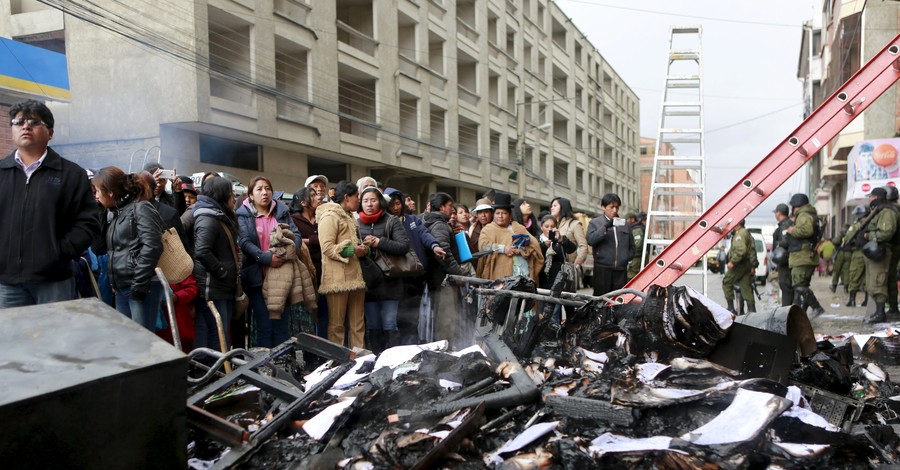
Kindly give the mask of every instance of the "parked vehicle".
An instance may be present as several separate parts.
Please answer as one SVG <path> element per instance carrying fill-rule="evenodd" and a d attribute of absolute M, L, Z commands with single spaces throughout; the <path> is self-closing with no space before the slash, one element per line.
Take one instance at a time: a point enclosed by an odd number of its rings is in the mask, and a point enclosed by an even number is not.
<path fill-rule="evenodd" d="M 248 192 L 248 188 L 235 176 L 226 172 L 215 172 L 220 176 L 231 181 L 236 196 L 240 196 Z M 191 178 L 196 188 L 201 189 L 203 176 L 207 173 L 203 172 L 199 172 L 191 174 Z"/>
<path fill-rule="evenodd" d="M 755 278 L 764 283 L 768 274 L 768 266 L 769 252 L 767 248 L 762 234 L 751 232 L 751 235 L 754 239 L 758 264 L 754 274 Z"/>

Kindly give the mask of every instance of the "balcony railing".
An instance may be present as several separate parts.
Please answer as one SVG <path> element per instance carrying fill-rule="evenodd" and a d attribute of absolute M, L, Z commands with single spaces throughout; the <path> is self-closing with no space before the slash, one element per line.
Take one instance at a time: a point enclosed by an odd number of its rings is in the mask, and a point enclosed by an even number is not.
<path fill-rule="evenodd" d="M 337 19 L 336 23 L 338 32 L 338 40 L 367 54 L 374 57 L 378 42 L 372 37 L 361 32 L 341 21 Z"/>

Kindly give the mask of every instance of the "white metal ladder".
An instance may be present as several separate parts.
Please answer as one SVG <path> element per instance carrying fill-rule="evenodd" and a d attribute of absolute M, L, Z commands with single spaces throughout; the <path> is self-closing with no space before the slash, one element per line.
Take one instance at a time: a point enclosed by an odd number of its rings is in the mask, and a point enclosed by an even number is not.
<path fill-rule="evenodd" d="M 661 110 L 659 131 L 655 145 L 655 152 L 647 213 L 645 242 L 642 254 L 642 267 L 660 253 L 699 218 L 705 210 L 706 178 L 704 152 L 701 45 L 702 31 L 701 26 L 671 26 L 670 39 Z M 702 261 L 686 270 L 684 274 L 698 276 L 684 280 L 705 294 L 707 290 L 706 256 L 702 256 Z"/>

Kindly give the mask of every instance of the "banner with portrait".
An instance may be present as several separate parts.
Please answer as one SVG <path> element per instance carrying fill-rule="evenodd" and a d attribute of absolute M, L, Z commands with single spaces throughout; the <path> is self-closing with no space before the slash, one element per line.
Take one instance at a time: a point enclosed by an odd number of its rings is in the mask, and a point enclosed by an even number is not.
<path fill-rule="evenodd" d="M 898 162 L 898 149 L 900 149 L 900 138 L 887 139 L 867 140 L 858 142 L 851 150 L 847 158 L 847 175 L 848 181 L 846 202 L 851 204 L 864 203 L 872 189 L 887 185 L 896 186 L 900 185 L 900 162 Z"/>

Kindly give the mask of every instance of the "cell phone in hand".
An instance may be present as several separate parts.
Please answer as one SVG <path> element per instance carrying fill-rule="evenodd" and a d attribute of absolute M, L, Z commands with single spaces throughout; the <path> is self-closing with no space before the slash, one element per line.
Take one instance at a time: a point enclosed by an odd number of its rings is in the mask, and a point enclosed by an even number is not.
<path fill-rule="evenodd" d="M 170 170 L 160 169 L 159 172 L 159 178 L 164 179 L 173 180 L 175 177 L 175 172 L 174 170 Z"/>
<path fill-rule="evenodd" d="M 613 225 L 616 226 L 622 226 L 626 225 L 626 221 L 625 219 L 616 217 L 616 218 L 613 219 Z"/>

